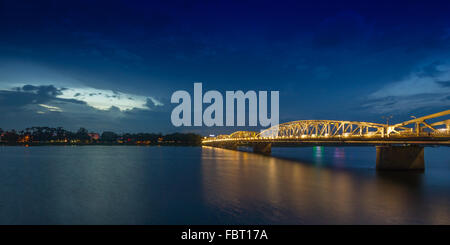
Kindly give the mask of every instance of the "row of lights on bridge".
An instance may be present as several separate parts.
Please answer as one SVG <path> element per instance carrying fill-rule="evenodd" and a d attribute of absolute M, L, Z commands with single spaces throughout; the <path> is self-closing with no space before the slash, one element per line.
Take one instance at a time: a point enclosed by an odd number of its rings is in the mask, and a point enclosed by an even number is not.
<path fill-rule="evenodd" d="M 311 137 L 309 138 L 324 137 L 330 137 L 329 134 L 324 134 L 322 137 L 321 135 L 317 136 L 316 134 L 311 134 L 313 135 L 290 136 L 269 136 L 263 137 L 265 136 L 259 137 L 251 137 L 231 138 L 225 138 L 221 139 L 217 138 L 213 138 L 213 136 L 209 138 L 205 136 L 203 142 L 222 141 L 229 141 L 248 140 L 269 139 L 279 139 L 306 138 Z M 346 137 L 355 136 L 362 137 L 360 136 L 367 137 L 375 137 L 377 132 L 370 132 L 362 135 L 353 135 L 350 133 L 345 133 L 341 136 L 342 135 L 330 136 L 333 137 Z M 446 133 L 450 133 L 450 129 L 443 128 L 438 130 L 441 132 Z"/>

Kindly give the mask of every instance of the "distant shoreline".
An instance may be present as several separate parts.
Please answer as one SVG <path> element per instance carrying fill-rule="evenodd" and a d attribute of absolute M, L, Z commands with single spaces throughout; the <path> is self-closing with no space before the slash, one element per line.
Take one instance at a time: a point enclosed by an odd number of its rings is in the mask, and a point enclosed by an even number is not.
<path fill-rule="evenodd" d="M 44 146 L 201 146 L 201 144 L 189 143 L 170 143 L 148 144 L 131 144 L 109 143 L 16 143 L 12 144 L 10 143 L 0 142 L 0 146 L 21 146 L 25 147 Z"/>
<path fill-rule="evenodd" d="M 18 131 L 13 129 L 8 131 L 3 131 L 0 127 L 0 145 L 13 146 L 33 146 L 56 145 L 103 145 L 107 146 L 126 145 L 151 146 L 151 145 L 168 146 L 201 146 L 203 136 L 193 133 L 172 133 L 163 135 L 162 133 L 123 133 L 119 134 L 111 131 L 103 131 L 101 134 L 93 132 L 89 132 L 86 128 L 81 128 L 75 132 L 68 131 L 61 127 L 54 128 L 50 127 L 35 127 L 37 126 Z"/>

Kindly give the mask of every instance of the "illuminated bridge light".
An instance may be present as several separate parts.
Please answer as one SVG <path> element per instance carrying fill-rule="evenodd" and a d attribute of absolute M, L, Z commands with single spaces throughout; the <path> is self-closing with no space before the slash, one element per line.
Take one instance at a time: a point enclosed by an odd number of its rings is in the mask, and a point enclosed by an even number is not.
<path fill-rule="evenodd" d="M 417 136 L 420 136 L 422 141 L 440 141 L 440 144 L 450 145 L 450 127 L 448 119 L 436 122 L 427 122 L 427 120 L 450 115 L 450 110 L 446 110 L 441 112 L 417 118 L 397 124 L 391 125 L 367 122 L 344 121 L 326 120 L 303 120 L 290 122 L 281 124 L 260 132 L 239 131 L 229 135 L 223 135 L 207 138 L 203 138 L 202 143 L 224 142 L 244 140 L 255 142 L 259 140 L 298 139 L 322 137 L 325 141 L 328 139 L 333 142 L 339 142 L 340 139 L 350 137 L 353 139 L 360 138 L 362 144 L 364 141 L 375 142 L 383 142 L 386 138 L 397 139 L 401 138 L 403 142 L 417 140 Z M 326 128 L 326 133 L 318 133 L 320 129 Z"/>

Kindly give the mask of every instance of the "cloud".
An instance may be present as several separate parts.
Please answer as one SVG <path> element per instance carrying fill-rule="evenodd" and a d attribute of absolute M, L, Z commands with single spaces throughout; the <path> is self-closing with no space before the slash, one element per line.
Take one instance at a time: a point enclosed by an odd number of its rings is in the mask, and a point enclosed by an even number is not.
<path fill-rule="evenodd" d="M 21 103 L 22 104 L 44 104 L 50 100 L 62 101 L 66 102 L 86 104 L 89 106 L 99 110 L 108 110 L 113 107 L 117 108 L 122 111 L 137 109 L 150 110 L 152 108 L 164 105 L 158 100 L 151 97 L 131 94 L 109 90 L 101 89 L 97 89 L 89 87 L 66 87 L 58 88 L 53 85 L 35 85 L 25 84 L 25 85 L 8 89 L 0 90 L 0 102 L 3 96 L 3 100 L 8 99 L 8 101 L 3 101 L 4 105 Z M 14 94 L 16 98 L 7 96 Z M 148 101 L 152 102 L 150 108 Z"/>
<path fill-rule="evenodd" d="M 444 87 L 450 87 L 450 81 L 437 81 L 437 83 Z"/>
<path fill-rule="evenodd" d="M 33 92 L 37 94 L 49 96 L 57 96 L 62 94 L 61 90 L 65 90 L 63 89 L 58 89 L 53 86 L 54 85 L 42 86 L 25 85 L 21 88 L 17 88 L 19 92 L 20 91 L 29 92 Z"/>
<path fill-rule="evenodd" d="M 39 106 L 40 106 L 49 110 L 49 111 L 56 112 L 62 112 L 62 109 L 56 106 L 52 106 L 43 104 L 39 104 Z"/>
<path fill-rule="evenodd" d="M 372 108 L 376 112 L 380 113 L 399 112 L 406 112 L 423 108 L 433 108 L 450 106 L 450 102 L 449 98 L 450 92 L 450 62 L 433 62 L 424 66 L 417 71 L 413 72 L 403 79 L 389 84 L 369 95 L 368 100 L 364 107 Z"/>
<path fill-rule="evenodd" d="M 151 132 L 157 128 L 161 130 L 171 130 L 169 105 L 153 98 L 124 93 L 116 91 L 82 88 L 58 88 L 53 85 L 35 85 L 27 84 L 22 86 L 8 89 L 0 89 L 0 102 L 1 128 L 8 129 L 14 128 L 19 129 L 31 126 L 62 126 L 70 130 L 75 130 L 81 127 L 100 132 L 104 130 L 111 130 L 121 132 L 133 132 L 140 131 Z M 69 96 L 73 93 L 80 94 L 75 97 Z"/>
<path fill-rule="evenodd" d="M 6 107 L 22 107 L 31 104 L 46 104 L 50 101 L 63 102 L 67 102 L 80 104 L 84 104 L 85 102 L 77 100 L 72 99 L 58 98 L 57 96 L 61 95 L 64 89 L 57 89 L 52 85 L 44 86 L 40 86 L 26 85 L 22 87 L 17 87 L 10 89 L 0 90 L 0 105 L 5 108 Z"/>
<path fill-rule="evenodd" d="M 83 101 L 90 106 L 95 108 L 99 110 L 108 110 L 112 107 L 117 107 L 120 111 L 131 110 L 136 108 L 139 109 L 150 110 L 151 108 L 147 106 L 149 100 L 151 100 L 155 106 L 159 106 L 163 104 L 154 98 L 150 97 L 124 93 L 110 90 L 98 89 L 86 87 L 80 88 L 67 88 L 61 91 L 63 92 L 55 97 L 57 98 L 72 99 Z"/>
<path fill-rule="evenodd" d="M 363 107 L 370 108 L 373 112 L 382 114 L 389 113 L 405 113 L 415 111 L 419 111 L 423 109 L 430 110 L 436 112 L 437 108 L 442 108 L 442 111 L 446 107 L 450 106 L 450 96 L 447 94 L 440 94 L 436 93 L 434 94 L 422 94 L 411 96 L 399 96 L 395 97 L 393 96 L 371 101 L 366 103 Z"/>

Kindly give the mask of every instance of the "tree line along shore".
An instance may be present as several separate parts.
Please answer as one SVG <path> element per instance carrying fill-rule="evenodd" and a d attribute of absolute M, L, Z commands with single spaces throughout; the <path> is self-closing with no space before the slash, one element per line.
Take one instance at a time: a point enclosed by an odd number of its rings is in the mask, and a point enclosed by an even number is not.
<path fill-rule="evenodd" d="M 0 144 L 5 145 L 91 145 L 193 145 L 191 146 L 201 145 L 202 136 L 192 133 L 173 133 L 169 134 L 155 133 L 121 133 L 121 134 L 109 131 L 105 131 L 101 133 L 91 132 L 84 128 L 80 128 L 77 132 L 73 132 L 60 127 L 55 128 L 49 127 L 31 127 L 24 130 L 11 130 L 5 131 L 0 128 Z"/>

